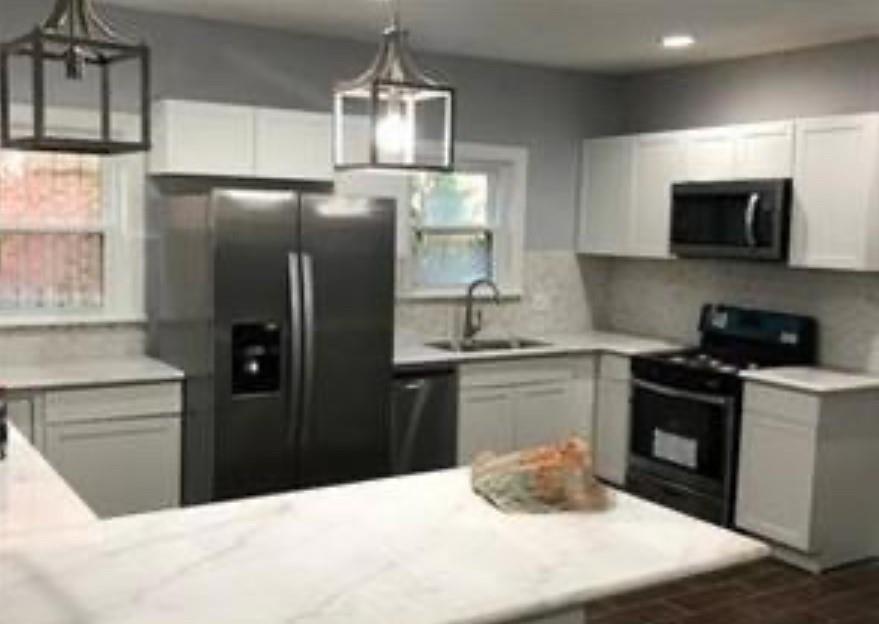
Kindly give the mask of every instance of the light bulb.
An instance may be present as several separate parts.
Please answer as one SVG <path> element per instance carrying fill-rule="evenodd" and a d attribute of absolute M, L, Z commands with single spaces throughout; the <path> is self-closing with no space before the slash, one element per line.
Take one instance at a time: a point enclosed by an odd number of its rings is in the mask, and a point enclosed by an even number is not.
<path fill-rule="evenodd" d="M 391 112 L 383 117 L 379 122 L 377 128 L 377 140 L 380 150 L 396 154 L 402 153 L 406 147 L 409 138 L 405 120 L 399 113 Z"/>

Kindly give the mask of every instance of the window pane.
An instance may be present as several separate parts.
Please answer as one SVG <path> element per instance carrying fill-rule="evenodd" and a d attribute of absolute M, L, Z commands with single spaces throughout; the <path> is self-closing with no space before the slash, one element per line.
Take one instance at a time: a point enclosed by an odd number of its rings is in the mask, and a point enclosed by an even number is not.
<path fill-rule="evenodd" d="M 488 174 L 457 173 L 455 174 L 420 174 L 414 177 L 412 204 L 415 222 L 425 226 L 489 226 L 491 217 L 488 204 L 489 188 Z"/>
<path fill-rule="evenodd" d="M 103 220 L 103 207 L 99 157 L 62 154 L 47 154 L 6 151 L 0 153 L 0 227 L 101 227 Z"/>
<path fill-rule="evenodd" d="M 492 277 L 492 245 L 491 236 L 487 234 L 461 235 L 439 234 L 422 234 L 416 244 L 416 282 L 421 287 L 434 287 L 463 286 L 477 279 Z"/>
<path fill-rule="evenodd" d="M 0 308 L 8 309 L 37 308 L 92 308 L 102 306 L 103 292 L 103 234 L 2 234 L 0 238 Z"/>

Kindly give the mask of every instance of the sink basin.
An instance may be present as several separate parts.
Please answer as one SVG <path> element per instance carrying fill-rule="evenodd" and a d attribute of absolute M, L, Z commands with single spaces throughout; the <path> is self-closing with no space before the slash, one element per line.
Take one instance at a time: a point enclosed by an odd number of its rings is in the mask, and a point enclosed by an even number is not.
<path fill-rule="evenodd" d="M 477 339 L 469 341 L 452 341 L 448 340 L 429 343 L 428 346 L 448 351 L 461 352 L 504 351 L 510 351 L 530 349 L 551 346 L 547 343 L 531 339 L 521 338 L 513 338 L 509 339 Z"/>

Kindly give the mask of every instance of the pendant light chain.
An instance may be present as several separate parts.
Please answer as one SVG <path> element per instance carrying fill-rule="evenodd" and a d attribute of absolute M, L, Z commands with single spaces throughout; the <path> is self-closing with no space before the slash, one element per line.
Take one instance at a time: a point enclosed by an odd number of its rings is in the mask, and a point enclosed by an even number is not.
<path fill-rule="evenodd" d="M 388 5 L 389 21 L 393 29 L 399 30 L 401 26 L 401 0 L 388 0 L 387 7 Z"/>

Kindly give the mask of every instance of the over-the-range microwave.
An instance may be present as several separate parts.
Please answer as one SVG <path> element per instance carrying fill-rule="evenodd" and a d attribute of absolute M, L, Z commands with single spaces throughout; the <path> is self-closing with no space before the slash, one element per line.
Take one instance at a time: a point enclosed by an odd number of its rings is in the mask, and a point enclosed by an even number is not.
<path fill-rule="evenodd" d="M 766 261 L 785 261 L 788 255 L 792 188 L 792 179 L 766 179 L 723 182 L 692 182 L 673 185 L 670 249 L 675 256 L 693 258 L 736 258 Z"/>

